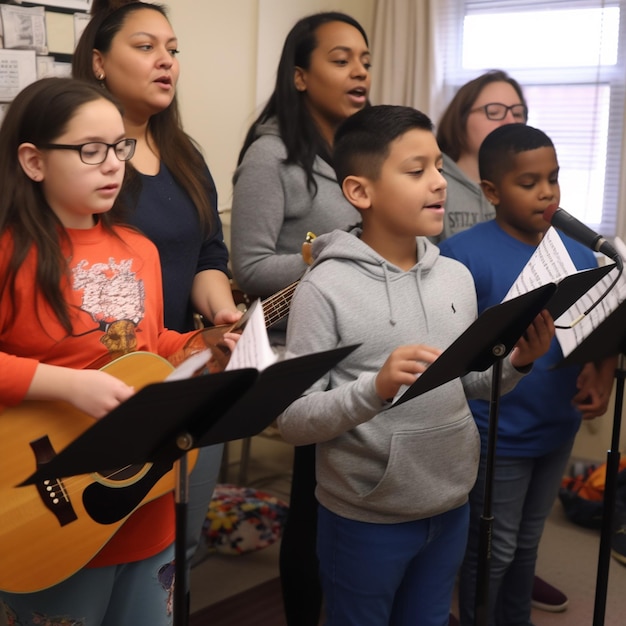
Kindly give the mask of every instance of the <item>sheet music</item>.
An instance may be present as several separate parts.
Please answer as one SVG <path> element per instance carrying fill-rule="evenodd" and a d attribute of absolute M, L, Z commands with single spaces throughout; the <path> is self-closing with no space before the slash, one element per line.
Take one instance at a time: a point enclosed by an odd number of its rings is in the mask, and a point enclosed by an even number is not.
<path fill-rule="evenodd" d="M 43 7 L 24 7 L 2 4 L 0 8 L 0 16 L 3 25 L 4 45 L 7 49 L 11 48 L 30 49 L 34 50 L 39 54 L 48 54 L 46 35 L 45 15 Z"/>
<path fill-rule="evenodd" d="M 36 55 L 34 50 L 20 50 L 0 49 L 0 101 L 9 102 L 14 99 L 21 90 L 37 79 L 36 64 Z"/>
<path fill-rule="evenodd" d="M 568 355 L 596 328 L 626 299 L 626 277 L 622 274 L 616 284 L 601 302 L 594 309 L 571 328 L 566 330 L 557 329 L 556 334 L 564 356 Z M 615 278 L 615 271 L 611 271 L 558 319 L 559 325 L 567 325 L 577 320 L 603 295 Z M 626 260 L 626 245 L 617 236 L 614 241 L 614 246 L 622 259 Z"/>
<path fill-rule="evenodd" d="M 502 301 L 506 301 L 551 282 L 557 283 L 566 276 L 578 272 L 560 237 L 554 228 L 550 227 L 526 265 Z"/>
<path fill-rule="evenodd" d="M 247 318 L 242 334 L 233 351 L 225 371 L 247 368 L 254 368 L 260 371 L 277 361 L 277 356 L 272 349 L 268 337 L 262 305 L 257 299 L 250 307 L 246 314 Z"/>
<path fill-rule="evenodd" d="M 561 239 L 555 229 L 551 227 L 503 300 L 508 300 L 550 282 L 556 283 L 577 271 Z M 571 328 L 565 330 L 557 329 L 555 333 L 565 357 L 615 309 L 626 297 L 626 279 L 623 275 L 616 285 L 595 309 L 585 316 Z M 615 278 L 615 272 L 611 271 L 556 321 L 559 326 L 566 326 L 579 319 L 604 293 Z M 626 259 L 626 246 L 620 239 L 615 238 L 615 247 L 622 258 Z"/>

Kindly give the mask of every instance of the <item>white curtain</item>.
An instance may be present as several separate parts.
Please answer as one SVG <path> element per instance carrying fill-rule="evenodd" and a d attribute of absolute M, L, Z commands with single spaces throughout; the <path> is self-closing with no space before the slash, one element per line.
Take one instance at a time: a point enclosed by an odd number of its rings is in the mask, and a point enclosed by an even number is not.
<path fill-rule="evenodd" d="M 441 111 L 442 64 L 443 53 L 437 54 L 438 25 L 437 12 L 437 0 L 376 0 L 371 47 L 373 54 L 371 100 L 373 104 L 394 104 L 412 106 L 431 116 Z"/>

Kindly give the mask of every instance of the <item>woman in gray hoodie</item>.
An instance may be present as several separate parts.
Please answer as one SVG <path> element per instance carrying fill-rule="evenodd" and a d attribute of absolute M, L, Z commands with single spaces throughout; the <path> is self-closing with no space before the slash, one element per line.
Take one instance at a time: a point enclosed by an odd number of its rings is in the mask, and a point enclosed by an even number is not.
<path fill-rule="evenodd" d="M 275 90 L 245 138 L 234 177 L 231 237 L 231 256 L 234 277 L 238 287 L 248 294 L 265 298 L 300 279 L 307 266 L 301 255 L 302 244 L 309 231 L 318 235 L 337 228 L 346 229 L 360 220 L 358 213 L 343 196 L 332 166 L 331 152 L 335 130 L 342 121 L 366 106 L 370 84 L 370 56 L 366 33 L 357 21 L 343 13 L 327 12 L 305 17 L 296 23 L 286 38 L 278 68 Z M 317 503 L 314 496 L 315 482 L 314 446 L 302 446 L 295 449 L 289 512 L 281 541 L 280 570 L 287 626 L 317 626 L 321 609 L 321 598 L 315 540 L 316 536 Z M 270 338 L 274 346 L 285 345 L 285 327 L 283 323 L 270 327 Z"/>

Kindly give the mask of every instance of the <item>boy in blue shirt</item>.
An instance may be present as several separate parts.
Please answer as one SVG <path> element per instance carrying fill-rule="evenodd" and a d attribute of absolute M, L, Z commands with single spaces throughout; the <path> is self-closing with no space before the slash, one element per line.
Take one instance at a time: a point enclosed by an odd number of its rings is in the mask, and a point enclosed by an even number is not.
<path fill-rule="evenodd" d="M 600 366 L 573 367 L 551 370 L 563 357 L 558 341 L 553 338 L 550 350 L 535 362 L 532 372 L 500 400 L 497 446 L 494 472 L 492 511 L 494 517 L 490 569 L 488 617 L 490 626 L 531 626 L 531 599 L 536 558 L 544 523 L 552 508 L 582 417 L 596 417 L 606 410 L 613 375 L 612 360 Z M 482 190 L 496 209 L 496 219 L 475 226 L 439 244 L 442 254 L 459 260 L 470 269 L 476 286 L 479 312 L 502 301 L 551 225 L 543 219 L 543 210 L 560 202 L 559 167 L 553 142 L 542 131 L 523 124 L 510 124 L 491 131 L 478 151 Z M 459 595 L 461 626 L 473 625 L 478 555 L 480 517 L 483 511 L 485 468 L 489 411 L 489 402 L 471 399 L 470 404 L 481 436 L 481 460 L 477 482 L 470 495 L 470 528 L 468 545 L 459 580 Z M 593 253 L 568 237 L 560 235 L 577 270 L 597 266 Z"/>

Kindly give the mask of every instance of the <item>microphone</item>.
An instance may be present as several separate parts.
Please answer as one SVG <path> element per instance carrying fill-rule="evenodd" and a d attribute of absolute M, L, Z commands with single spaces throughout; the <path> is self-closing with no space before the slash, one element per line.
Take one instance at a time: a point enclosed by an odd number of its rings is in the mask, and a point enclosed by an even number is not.
<path fill-rule="evenodd" d="M 603 253 L 610 258 L 616 263 L 617 268 L 621 270 L 623 266 L 623 262 L 620 256 L 616 250 L 607 240 L 561 208 L 556 205 L 551 205 L 544 210 L 543 218 L 553 226 L 575 240 L 594 251 Z"/>

